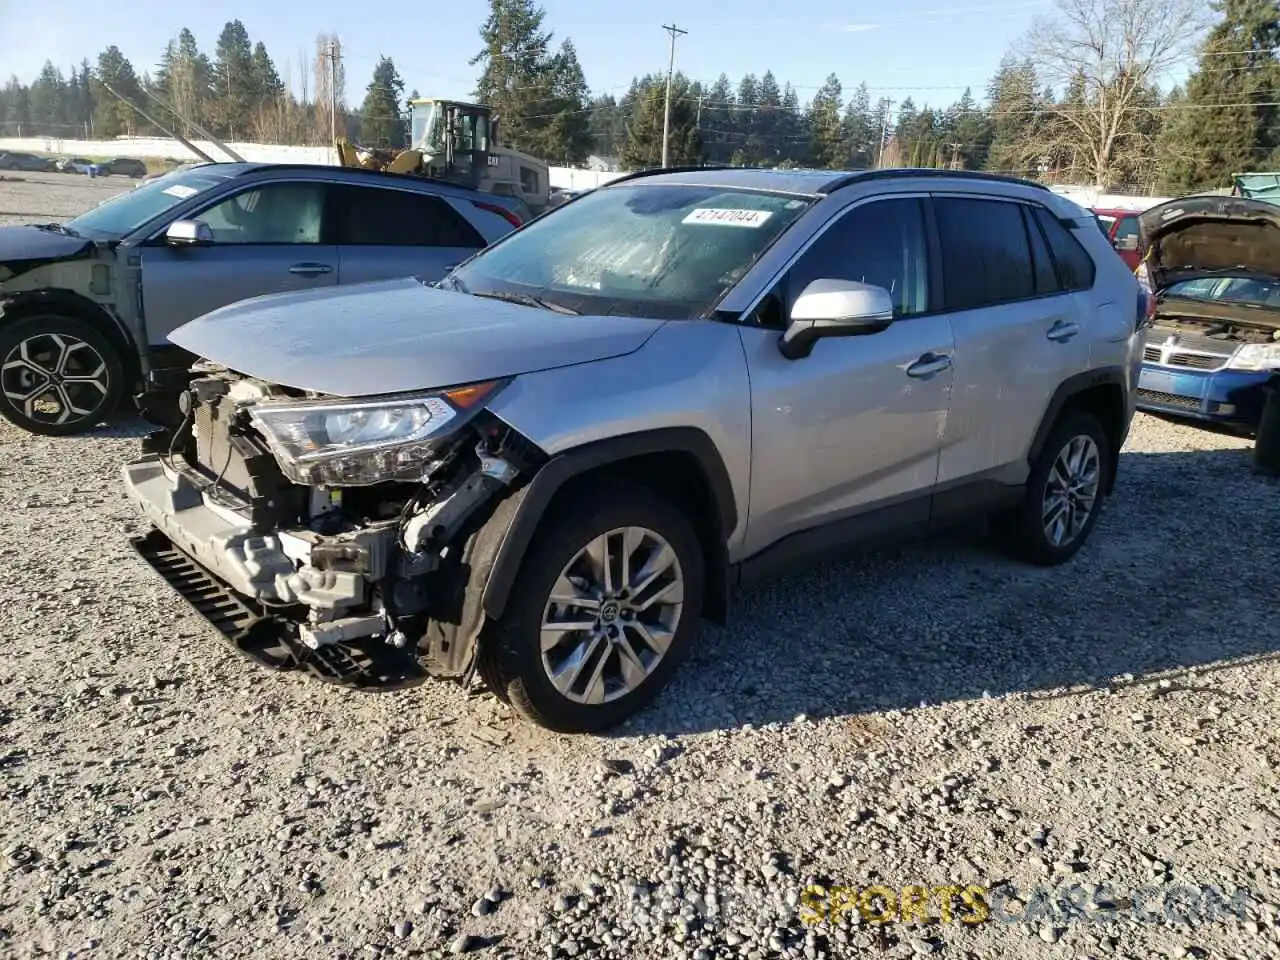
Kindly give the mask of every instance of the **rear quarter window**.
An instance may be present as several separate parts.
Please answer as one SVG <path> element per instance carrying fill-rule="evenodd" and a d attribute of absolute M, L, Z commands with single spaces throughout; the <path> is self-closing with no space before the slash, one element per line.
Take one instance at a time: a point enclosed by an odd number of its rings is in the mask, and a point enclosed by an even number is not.
<path fill-rule="evenodd" d="M 1060 219 L 1042 207 L 1034 207 L 1033 216 L 1040 228 L 1052 254 L 1057 275 L 1062 289 L 1069 291 L 1087 290 L 1092 288 L 1096 275 L 1096 268 L 1091 256 Z"/>

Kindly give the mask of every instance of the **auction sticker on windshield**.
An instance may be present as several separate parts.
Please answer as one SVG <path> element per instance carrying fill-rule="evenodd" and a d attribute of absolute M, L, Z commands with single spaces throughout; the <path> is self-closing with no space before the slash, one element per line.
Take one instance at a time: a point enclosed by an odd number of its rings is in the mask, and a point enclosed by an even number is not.
<path fill-rule="evenodd" d="M 727 225 L 756 228 L 764 224 L 773 215 L 770 211 L 724 208 L 698 208 L 689 213 L 682 222 L 688 224 L 698 223 Z"/>
<path fill-rule="evenodd" d="M 167 187 L 162 192 L 168 195 L 174 196 L 180 199 L 186 199 L 196 194 L 198 190 L 190 186 L 178 184 Z"/>

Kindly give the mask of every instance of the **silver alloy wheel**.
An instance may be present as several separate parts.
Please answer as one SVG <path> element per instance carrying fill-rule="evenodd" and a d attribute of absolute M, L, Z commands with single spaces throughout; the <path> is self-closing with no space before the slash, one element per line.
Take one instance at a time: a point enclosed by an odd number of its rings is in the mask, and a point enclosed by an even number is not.
<path fill-rule="evenodd" d="M 1081 433 L 1063 447 L 1055 461 L 1046 481 L 1042 506 L 1042 520 L 1044 532 L 1050 544 L 1056 547 L 1064 547 L 1075 541 L 1088 522 L 1096 505 L 1101 474 L 1101 456 L 1097 445 L 1092 437 Z"/>
<path fill-rule="evenodd" d="M 670 544 L 660 535 L 645 528 L 632 526 L 608 531 L 582 548 L 560 572 L 545 608 L 541 630 L 541 653 L 544 670 L 559 693 L 574 702 L 594 705 L 612 701 L 637 689 L 658 665 L 670 645 L 680 621 L 684 597 L 684 579 L 679 559 Z"/>
<path fill-rule="evenodd" d="M 91 344 L 65 333 L 41 333 L 26 338 L 12 348 L 0 366 L 0 382 L 5 398 L 31 420 L 59 424 L 91 416 L 100 408 L 110 391 L 110 374 L 105 360 Z"/>

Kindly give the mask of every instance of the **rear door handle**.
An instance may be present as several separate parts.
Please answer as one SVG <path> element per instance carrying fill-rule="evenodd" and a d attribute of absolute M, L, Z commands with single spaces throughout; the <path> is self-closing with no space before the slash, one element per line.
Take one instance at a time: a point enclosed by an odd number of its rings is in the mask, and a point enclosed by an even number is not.
<path fill-rule="evenodd" d="M 289 272 L 293 274 L 307 276 L 312 276 L 330 273 L 333 269 L 330 265 L 319 263 L 298 263 L 289 267 Z"/>
<path fill-rule="evenodd" d="M 1066 342 L 1075 336 L 1080 332 L 1081 328 L 1079 323 L 1059 320 L 1055 322 L 1051 328 L 1046 332 L 1046 337 L 1055 342 Z"/>
<path fill-rule="evenodd" d="M 923 379 L 928 378 L 951 367 L 953 361 L 949 355 L 940 355 L 932 353 L 926 353 L 906 369 L 906 374 L 911 377 Z"/>

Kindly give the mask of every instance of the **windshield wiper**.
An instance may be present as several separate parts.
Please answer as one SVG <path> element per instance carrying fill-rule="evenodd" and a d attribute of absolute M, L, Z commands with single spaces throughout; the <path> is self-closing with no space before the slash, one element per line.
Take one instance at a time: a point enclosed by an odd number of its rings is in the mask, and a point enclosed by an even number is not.
<path fill-rule="evenodd" d="M 528 306 L 532 306 L 541 308 L 564 315 L 575 316 L 581 316 L 580 312 L 558 303 L 551 302 L 535 296 L 524 294 L 500 292 L 471 293 L 474 296 L 501 300 Z"/>

